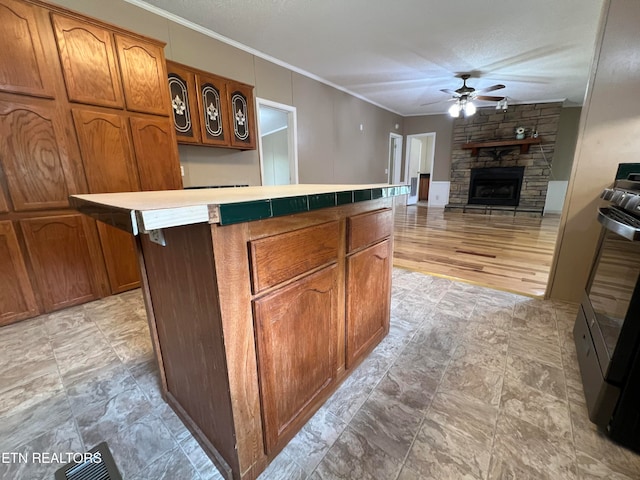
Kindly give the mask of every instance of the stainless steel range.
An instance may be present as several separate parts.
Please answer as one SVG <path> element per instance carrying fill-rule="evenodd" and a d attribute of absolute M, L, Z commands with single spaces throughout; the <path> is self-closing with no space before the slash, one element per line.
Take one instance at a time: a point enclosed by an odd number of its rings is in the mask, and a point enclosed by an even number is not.
<path fill-rule="evenodd" d="M 618 180 L 613 188 L 605 189 L 601 196 L 611 204 L 598 210 L 598 220 L 603 226 L 599 245 L 574 329 L 574 337 L 590 419 L 613 439 L 626 446 L 640 452 L 640 180 L 640 174 L 631 174 L 628 180 Z"/>

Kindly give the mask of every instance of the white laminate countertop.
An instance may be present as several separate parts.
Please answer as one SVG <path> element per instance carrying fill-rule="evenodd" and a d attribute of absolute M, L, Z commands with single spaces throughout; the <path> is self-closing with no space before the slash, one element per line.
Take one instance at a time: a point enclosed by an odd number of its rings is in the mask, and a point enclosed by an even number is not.
<path fill-rule="evenodd" d="M 329 206 L 326 201 L 334 194 L 336 204 L 343 204 L 338 198 L 347 199 L 351 193 L 351 200 L 346 203 L 405 194 L 409 192 L 407 185 L 371 184 L 298 184 L 294 185 L 237 187 L 233 188 L 205 188 L 199 189 L 132 192 L 70 195 L 71 206 L 100 220 L 109 223 L 106 213 L 111 212 L 130 216 L 133 233 L 174 226 L 204 222 L 215 223 L 236 223 L 240 221 L 248 221 Z M 281 213 L 275 212 L 276 202 Z M 94 211 L 100 211 L 100 216 L 94 215 Z M 246 219 L 242 220 L 242 215 L 249 215 Z"/>

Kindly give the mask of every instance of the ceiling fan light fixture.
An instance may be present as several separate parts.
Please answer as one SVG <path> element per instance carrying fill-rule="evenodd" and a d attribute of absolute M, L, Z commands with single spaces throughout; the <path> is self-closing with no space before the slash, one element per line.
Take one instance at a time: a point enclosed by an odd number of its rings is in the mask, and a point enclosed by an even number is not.
<path fill-rule="evenodd" d="M 465 117 L 473 116 L 476 112 L 476 107 L 471 101 L 467 101 L 464 105 L 464 113 Z"/>
<path fill-rule="evenodd" d="M 456 101 L 448 110 L 449 115 L 454 118 L 458 118 L 461 110 L 461 105 L 459 101 Z"/>

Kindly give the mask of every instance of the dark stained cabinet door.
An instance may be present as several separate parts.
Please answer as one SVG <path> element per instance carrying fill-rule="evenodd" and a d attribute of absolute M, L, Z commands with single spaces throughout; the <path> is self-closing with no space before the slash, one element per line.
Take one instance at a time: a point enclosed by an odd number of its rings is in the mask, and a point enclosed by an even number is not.
<path fill-rule="evenodd" d="M 0 326 L 22 319 L 34 316 L 38 313 L 38 309 L 23 257 L 20 249 L 12 223 L 8 221 L 0 221 Z"/>
<path fill-rule="evenodd" d="M 94 25 L 56 14 L 51 14 L 62 69 L 69 101 L 118 108 L 122 108 L 124 104 L 123 100 L 121 83 L 114 51 L 113 36 L 108 30 L 100 28 Z"/>
<path fill-rule="evenodd" d="M 128 128 L 127 118 L 120 114 L 112 114 L 86 109 L 73 109 L 72 112 L 86 178 L 90 193 L 102 193 L 139 191 L 138 178 Z"/>
<path fill-rule="evenodd" d="M 20 224 L 39 291 L 46 311 L 48 312 L 89 301 L 100 297 L 93 265 L 102 260 L 96 257 L 96 253 L 93 249 L 95 245 L 95 238 L 89 238 L 96 233 L 91 231 L 91 220 L 80 214 L 71 214 L 56 216 L 40 217 L 20 220 Z"/>
<path fill-rule="evenodd" d="M 187 68 L 174 62 L 167 61 L 168 83 L 171 102 L 173 119 L 177 141 L 180 143 L 191 143 L 196 144 L 201 143 L 200 122 L 198 106 L 198 96 L 196 92 L 195 73 Z"/>
<path fill-rule="evenodd" d="M 104 256 L 107 273 L 112 294 L 119 293 L 138 287 L 140 283 L 139 269 L 137 261 L 137 255 L 133 236 L 129 233 L 108 225 L 101 222 L 97 222 L 98 231 Z"/>
<path fill-rule="evenodd" d="M 264 297 L 254 301 L 254 312 L 258 357 L 259 380 L 265 443 L 267 453 L 272 451 L 294 431 L 300 427 L 307 408 L 335 383 L 337 374 L 338 300 L 337 267 L 333 265 L 303 278 Z"/>
<path fill-rule="evenodd" d="M 234 82 L 227 82 L 227 94 L 230 107 L 229 115 L 231 128 L 231 146 L 244 149 L 254 149 L 256 141 L 255 136 L 255 110 L 253 102 L 253 87 L 247 85 Z"/>
<path fill-rule="evenodd" d="M 361 356 L 365 354 L 386 335 L 389 329 L 390 295 L 390 277 L 391 245 L 390 240 L 386 240 L 347 257 L 347 277 L 346 300 L 347 304 L 346 329 L 346 365 L 349 369 Z"/>
<path fill-rule="evenodd" d="M 130 118 L 131 129 L 141 188 L 143 190 L 155 190 L 182 189 L 182 183 L 177 146 L 174 135 L 172 122 L 170 118 L 163 118 L 140 116 L 135 116 Z"/>
<path fill-rule="evenodd" d="M 229 129 L 228 104 L 226 98 L 226 84 L 225 80 L 217 76 L 198 73 L 196 78 L 199 106 L 201 134 L 201 139 L 203 144 L 218 146 L 229 146 L 230 141 L 229 134 Z"/>
<path fill-rule="evenodd" d="M 68 154 L 69 150 L 65 130 L 61 119 L 55 111 L 53 102 L 43 100 L 26 103 L 0 101 L 0 161 L 4 170 L 11 200 L 15 211 L 22 211 L 68 207 L 68 196 L 78 191 Z"/>
<path fill-rule="evenodd" d="M 117 53 L 121 70 L 126 106 L 128 110 L 166 116 L 170 115 L 170 110 L 164 54 L 163 49 L 158 45 L 121 35 L 115 34 Z"/>
<path fill-rule="evenodd" d="M 0 90 L 8 92 L 53 98 L 54 94 L 52 72 L 45 59 L 36 14 L 40 9 L 26 3 L 14 0 L 0 0 L 0 23 L 1 27 L 0 42 L 1 59 L 0 64 Z"/>

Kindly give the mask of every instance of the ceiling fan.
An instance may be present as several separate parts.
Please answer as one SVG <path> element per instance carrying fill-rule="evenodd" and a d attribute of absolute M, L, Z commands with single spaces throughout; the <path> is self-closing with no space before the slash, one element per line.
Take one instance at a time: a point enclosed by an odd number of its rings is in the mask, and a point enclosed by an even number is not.
<path fill-rule="evenodd" d="M 449 114 L 453 117 L 458 117 L 462 111 L 465 117 L 475 114 L 476 108 L 472 101 L 474 100 L 499 102 L 498 107 L 506 110 L 507 106 L 507 97 L 480 95 L 480 94 L 505 88 L 505 85 L 497 84 L 480 90 L 467 86 L 466 81 L 472 76 L 468 74 L 463 74 L 459 76 L 463 81 L 463 86 L 455 90 L 445 89 L 441 89 L 442 92 L 452 95 L 452 100 L 456 101 L 449 109 Z"/>

